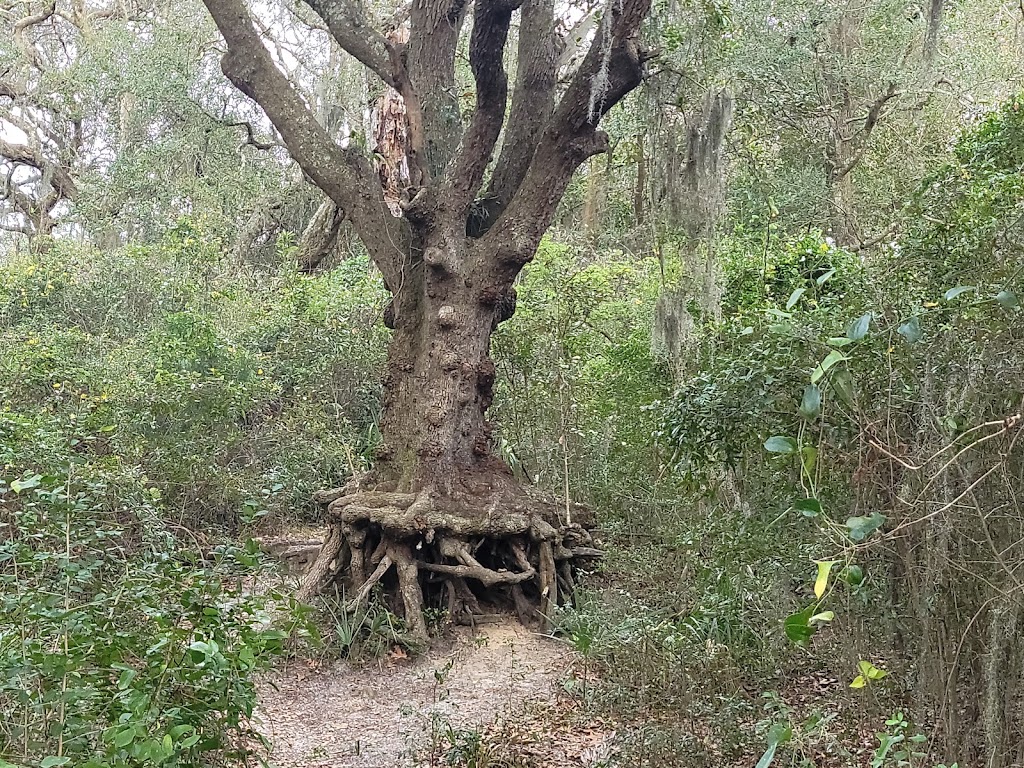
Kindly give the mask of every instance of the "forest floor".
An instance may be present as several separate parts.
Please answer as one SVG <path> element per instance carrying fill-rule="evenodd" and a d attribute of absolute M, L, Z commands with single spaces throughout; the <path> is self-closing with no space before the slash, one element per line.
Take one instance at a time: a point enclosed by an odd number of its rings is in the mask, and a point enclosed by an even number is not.
<path fill-rule="evenodd" d="M 564 695 L 558 696 L 563 682 L 572 675 L 573 659 L 565 646 L 547 637 L 531 633 L 510 618 L 499 623 L 459 629 L 415 660 L 396 649 L 389 656 L 364 663 L 297 661 L 276 671 L 262 683 L 257 717 L 262 731 L 273 743 L 269 762 L 278 768 L 379 768 L 449 765 L 449 755 L 461 751 L 463 758 L 501 751 L 508 765 L 592 766 L 605 751 L 612 734 L 599 727 L 571 729 L 573 735 L 552 733 L 560 719 L 552 714 L 573 708 Z"/>
<path fill-rule="evenodd" d="M 528 630 L 511 616 L 475 628 L 453 627 L 434 639 L 426 652 L 415 656 L 395 645 L 383 655 L 362 660 L 296 658 L 274 670 L 261 681 L 255 724 L 272 745 L 268 763 L 275 768 L 431 768 L 443 766 L 500 766 L 504 768 L 596 768 L 621 755 L 630 725 L 618 718 L 613 722 L 598 714 L 600 708 L 582 705 L 579 688 L 581 676 L 599 685 L 592 669 L 585 675 L 581 659 L 563 642 Z M 833 675 L 805 669 L 794 673 L 779 696 L 787 702 L 784 720 L 791 724 L 832 723 L 822 733 L 804 733 L 800 750 L 821 766 L 868 765 L 876 743 L 874 733 L 887 711 L 876 706 L 871 717 L 858 717 L 846 684 Z M 708 721 L 709 712 L 647 714 L 646 729 L 684 732 L 690 748 L 720 766 L 753 765 L 763 749 L 764 736 L 754 734 L 756 722 L 765 717 L 759 695 L 750 695 L 749 707 L 732 725 L 744 746 L 723 755 L 721 724 Z M 307 541 L 313 531 L 302 531 Z"/>

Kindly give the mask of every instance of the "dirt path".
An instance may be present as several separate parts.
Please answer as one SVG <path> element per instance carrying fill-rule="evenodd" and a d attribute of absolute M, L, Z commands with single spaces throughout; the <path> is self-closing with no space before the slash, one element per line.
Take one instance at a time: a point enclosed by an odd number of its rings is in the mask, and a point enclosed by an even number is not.
<path fill-rule="evenodd" d="M 517 622 L 510 621 L 459 632 L 450 648 L 433 651 L 416 661 L 384 660 L 357 666 L 342 662 L 316 669 L 296 663 L 272 676 L 261 688 L 259 713 L 263 731 L 275 744 L 269 762 L 278 768 L 399 768 L 430 765 L 432 746 L 435 753 L 446 728 L 474 730 L 487 725 L 504 713 L 520 711 L 529 701 L 554 701 L 557 688 L 569 674 L 570 658 L 564 646 L 550 639 L 525 631 Z"/>

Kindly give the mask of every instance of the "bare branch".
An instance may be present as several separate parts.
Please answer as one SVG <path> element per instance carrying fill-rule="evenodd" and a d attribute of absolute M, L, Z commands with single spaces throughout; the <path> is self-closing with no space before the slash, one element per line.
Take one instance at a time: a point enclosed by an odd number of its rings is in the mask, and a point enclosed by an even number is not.
<path fill-rule="evenodd" d="M 13 83 L 5 81 L 0 81 L 0 97 L 4 97 L 12 99 L 16 99 L 25 95 L 24 90 L 17 88 Z"/>
<path fill-rule="evenodd" d="M 518 65 L 512 103 L 501 151 L 494 169 L 487 195 L 489 225 L 506 206 L 523 181 L 536 148 L 536 138 L 542 133 L 553 110 L 556 81 L 557 51 L 554 23 L 554 0 L 526 0 L 520 11 Z"/>
<path fill-rule="evenodd" d="M 13 38 L 26 56 L 36 68 L 42 70 L 44 67 L 38 51 L 26 40 L 26 32 L 33 27 L 43 23 L 51 18 L 56 13 L 56 0 L 49 0 L 41 11 L 27 16 L 16 22 L 13 27 Z"/>
<path fill-rule="evenodd" d="M 925 61 L 931 63 L 934 59 L 937 52 L 945 7 L 945 0 L 929 0 L 928 5 L 928 9 L 927 28 L 923 50 Z"/>
<path fill-rule="evenodd" d="M 830 175 L 833 180 L 838 180 L 849 174 L 862 158 L 866 150 L 871 135 L 881 116 L 882 109 L 891 100 L 899 95 L 896 83 L 892 82 L 888 87 L 871 105 L 864 119 L 864 123 L 857 135 L 857 147 L 853 154 L 843 163 L 832 169 Z"/>
<path fill-rule="evenodd" d="M 62 197 L 73 200 L 78 196 L 78 189 L 68 169 L 55 162 L 46 159 L 39 149 L 23 144 L 17 144 L 0 138 L 0 157 L 4 158 L 13 163 L 32 167 L 39 171 L 44 177 L 48 177 L 51 184 L 56 192 Z"/>
<path fill-rule="evenodd" d="M 455 62 L 458 42 L 467 4 L 466 0 L 416 0 L 410 11 L 410 28 L 409 43 L 402 51 L 405 63 L 405 72 L 399 91 L 405 100 L 410 122 L 410 131 L 415 157 L 412 164 L 423 169 L 425 178 L 419 182 L 425 184 L 443 174 L 460 143 L 462 128 L 455 78 Z"/>
<path fill-rule="evenodd" d="M 337 206 L 334 201 L 328 199 L 321 204 L 308 223 L 299 240 L 296 257 L 301 272 L 308 273 L 314 272 L 337 245 L 341 226 L 346 217 L 345 211 Z"/>
<path fill-rule="evenodd" d="M 278 69 L 256 30 L 243 0 L 203 0 L 229 47 L 222 61 L 222 71 L 237 87 L 261 106 L 281 135 L 290 153 L 310 179 L 341 207 L 349 212 L 354 226 L 389 285 L 399 284 L 408 232 L 402 221 L 391 216 L 385 205 L 379 180 L 367 158 L 356 151 L 341 149 L 318 122 L 283 73 Z"/>
<path fill-rule="evenodd" d="M 237 121 L 233 122 L 227 122 L 223 124 L 227 127 L 240 127 L 244 128 L 246 134 L 246 138 L 242 145 L 243 147 L 247 145 L 251 146 L 258 150 L 265 151 L 272 149 L 277 145 L 272 142 L 265 142 L 256 138 L 254 129 L 252 125 L 249 121 Z"/>
<path fill-rule="evenodd" d="M 28 236 L 33 234 L 31 229 L 27 226 L 23 224 L 12 223 L 8 223 L 0 219 L 0 230 L 11 232 Z"/>
<path fill-rule="evenodd" d="M 493 253 L 504 276 L 517 273 L 533 256 L 541 237 L 548 227 L 571 176 L 584 160 L 607 149 L 607 136 L 597 129 L 598 122 L 608 111 L 641 82 L 644 62 L 651 56 L 639 47 L 637 33 L 650 8 L 650 0 L 623 0 L 623 4 L 614 10 L 611 22 L 602 26 L 549 122 L 518 191 L 483 240 L 483 250 Z M 595 89 L 602 85 L 600 98 L 594 100 Z"/>
<path fill-rule="evenodd" d="M 452 209 L 457 217 L 464 221 L 470 204 L 480 187 L 504 120 L 508 91 L 508 80 L 503 64 L 504 54 L 513 6 L 498 0 L 476 0 L 473 27 L 470 44 L 470 63 L 476 86 L 476 106 L 468 127 L 463 137 L 461 149 L 445 180 L 445 186 L 450 187 L 454 194 Z"/>
<path fill-rule="evenodd" d="M 398 79 L 395 74 L 396 50 L 369 20 L 361 4 L 354 2 L 323 0 L 303 0 L 323 21 L 340 47 L 380 77 L 383 82 L 398 90 Z"/>

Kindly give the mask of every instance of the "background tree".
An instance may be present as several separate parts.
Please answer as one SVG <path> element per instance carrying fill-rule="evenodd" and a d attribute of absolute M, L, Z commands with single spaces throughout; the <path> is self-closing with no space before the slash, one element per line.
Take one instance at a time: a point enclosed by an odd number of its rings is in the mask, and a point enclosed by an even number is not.
<path fill-rule="evenodd" d="M 48 2 L 18 3 L 1 12 L 11 33 L 0 41 L 0 225 L 24 239 L 43 241 L 55 233 L 111 247 L 127 241 L 153 241 L 181 217 L 198 211 L 213 234 L 228 242 L 238 240 L 247 260 L 260 261 L 259 247 L 269 242 L 271 252 L 283 226 L 296 230 L 309 215 L 311 194 L 285 196 L 286 185 L 301 191 L 302 179 L 287 179 L 287 158 L 267 129 L 259 124 L 260 114 L 219 78 L 211 45 L 216 33 L 199 3 L 181 3 L 171 17 L 162 6 L 146 1 L 99 4 Z M 257 209 L 274 211 L 276 226 L 254 234 L 242 224 Z"/>

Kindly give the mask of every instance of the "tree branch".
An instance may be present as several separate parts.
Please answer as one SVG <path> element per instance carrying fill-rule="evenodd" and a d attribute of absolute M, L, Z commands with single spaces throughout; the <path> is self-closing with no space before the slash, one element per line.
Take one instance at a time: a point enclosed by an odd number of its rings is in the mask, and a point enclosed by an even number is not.
<path fill-rule="evenodd" d="M 476 0 L 473 27 L 470 44 L 470 63 L 476 86 L 476 106 L 462 141 L 460 152 L 449 170 L 444 183 L 454 193 L 451 208 L 457 218 L 464 221 L 473 198 L 479 190 L 504 120 L 508 91 L 508 79 L 502 63 L 514 5 L 500 0 Z"/>
<path fill-rule="evenodd" d="M 27 30 L 50 19 L 56 13 L 56 0 L 49 0 L 39 12 L 24 17 L 15 23 L 13 27 L 13 38 L 26 56 L 38 70 L 43 70 L 44 66 L 38 51 L 30 45 L 24 36 Z"/>
<path fill-rule="evenodd" d="M 252 124 L 248 121 L 241 121 L 227 122 L 221 123 L 227 127 L 240 127 L 244 128 L 246 138 L 239 148 L 249 145 L 258 150 L 265 151 L 272 149 L 277 145 L 272 142 L 265 142 L 257 139 Z"/>
<path fill-rule="evenodd" d="M 0 220 L 0 230 L 20 234 L 27 236 L 31 236 L 32 230 L 24 225 L 16 224 L 9 224 Z"/>
<path fill-rule="evenodd" d="M 501 151 L 493 172 L 486 198 L 488 226 L 495 220 L 521 185 L 535 151 L 537 136 L 541 135 L 554 107 L 557 53 L 553 0 L 526 0 L 520 11 L 519 39 L 517 57 L 518 63 L 511 107 Z"/>
<path fill-rule="evenodd" d="M 303 0 L 324 22 L 333 37 L 340 47 L 380 77 L 383 82 L 399 91 L 394 64 L 396 63 L 395 49 L 370 21 L 360 3 L 333 0 Z"/>
<path fill-rule="evenodd" d="M 481 242 L 484 251 L 492 253 L 503 279 L 513 276 L 532 258 L 572 175 L 584 159 L 607 150 L 607 135 L 597 129 L 598 122 L 608 111 L 641 82 L 644 62 L 651 56 L 639 47 L 637 33 L 650 8 L 650 0 L 623 0 L 610 21 L 602 25 L 587 54 L 550 119 L 522 182 L 510 203 Z"/>
<path fill-rule="evenodd" d="M 896 83 L 891 81 L 886 91 L 879 96 L 871 105 L 867 114 L 864 119 L 864 124 L 857 135 L 857 148 L 847 161 L 835 167 L 832 171 L 831 176 L 834 181 L 841 179 L 851 172 L 862 158 L 867 148 L 868 141 L 881 116 L 882 110 L 889 101 L 899 95 Z"/>
<path fill-rule="evenodd" d="M 243 0 L 203 0 L 229 47 L 222 60 L 222 70 L 235 86 L 261 106 L 281 135 L 291 155 L 313 182 L 341 207 L 349 212 L 354 226 L 388 284 L 393 286 L 399 283 L 408 240 L 408 230 L 402 221 L 391 216 L 384 203 L 380 182 L 367 159 L 356 151 L 341 149 L 317 121 L 283 73 L 278 69 L 255 28 Z"/>
<path fill-rule="evenodd" d="M 416 0 L 411 7 L 409 43 L 401 51 L 407 73 L 398 89 L 407 105 L 413 149 L 416 153 L 411 164 L 423 169 L 424 178 L 418 183 L 426 184 L 443 174 L 460 143 L 462 128 L 455 78 L 455 61 L 459 38 L 468 0 Z M 414 119 L 419 121 L 419 130 L 414 125 Z"/>
<path fill-rule="evenodd" d="M 17 99 L 17 98 L 25 95 L 24 91 L 18 88 L 12 83 L 5 81 L 0 81 L 0 97 L 4 97 L 12 99 Z"/>
<path fill-rule="evenodd" d="M 932 63 L 937 52 L 943 19 L 945 2 L 942 0 L 930 0 L 928 9 L 927 28 L 923 49 L 924 57 L 927 63 Z"/>
<path fill-rule="evenodd" d="M 14 164 L 29 166 L 39 171 L 44 178 L 49 177 L 49 181 L 55 191 L 62 197 L 73 200 L 78 196 L 78 189 L 68 169 L 55 162 L 46 159 L 38 149 L 22 144 L 16 144 L 0 138 L 0 156 Z"/>

